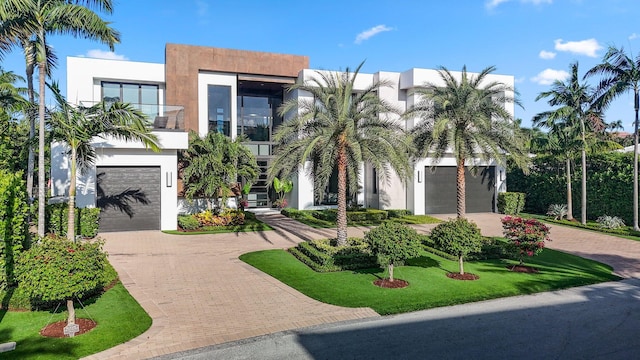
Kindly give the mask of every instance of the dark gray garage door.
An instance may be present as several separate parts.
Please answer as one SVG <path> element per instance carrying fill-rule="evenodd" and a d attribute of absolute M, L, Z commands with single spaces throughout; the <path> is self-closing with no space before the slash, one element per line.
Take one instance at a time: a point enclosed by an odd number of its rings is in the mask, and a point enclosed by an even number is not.
<path fill-rule="evenodd" d="M 434 173 L 429 167 L 425 167 L 425 212 L 428 214 L 445 214 L 456 213 L 456 167 L 448 166 L 450 167 L 438 167 Z M 466 196 L 466 212 L 470 213 L 477 212 L 492 212 L 494 207 L 495 179 L 495 167 L 483 167 L 478 169 L 477 175 L 474 177 L 467 168 L 465 172 Z"/>
<path fill-rule="evenodd" d="M 160 200 L 161 180 L 159 167 L 97 167 L 97 182 L 96 186 L 97 196 L 97 206 L 102 210 L 100 216 L 100 231 L 107 232 L 111 231 L 160 230 Z"/>

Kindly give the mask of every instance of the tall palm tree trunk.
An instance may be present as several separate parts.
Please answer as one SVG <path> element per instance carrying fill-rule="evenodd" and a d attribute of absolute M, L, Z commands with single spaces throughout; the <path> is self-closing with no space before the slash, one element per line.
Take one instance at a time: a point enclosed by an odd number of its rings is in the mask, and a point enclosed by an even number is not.
<path fill-rule="evenodd" d="M 38 155 L 38 235 L 42 238 L 45 234 L 45 204 L 46 200 L 45 161 L 45 94 L 46 58 L 46 54 L 41 54 L 42 57 L 39 62 L 39 114 L 39 124 Z M 41 45 L 44 49 L 45 43 L 44 34 L 41 32 L 40 37 Z"/>
<path fill-rule="evenodd" d="M 584 120 L 581 116 L 580 120 L 582 140 L 581 163 L 582 170 L 581 185 L 581 224 L 586 225 L 587 216 L 586 212 L 587 208 L 587 188 L 586 181 L 587 177 L 586 172 L 586 150 L 585 127 Z"/>
<path fill-rule="evenodd" d="M 587 208 L 587 198 L 586 194 L 587 190 L 586 181 L 586 152 L 583 148 L 581 156 L 582 157 L 581 162 L 582 169 L 581 190 L 581 222 L 584 226 L 586 224 L 587 216 L 586 212 Z"/>
<path fill-rule="evenodd" d="M 566 189 L 567 197 L 567 214 L 566 216 L 568 220 L 573 220 L 572 209 L 572 195 L 571 174 L 570 161 L 571 161 L 570 157 L 567 156 L 566 161 L 566 173 L 567 185 L 566 183 L 567 191 Z"/>
<path fill-rule="evenodd" d="M 464 218 L 466 214 L 466 203 L 465 198 L 466 194 L 465 183 L 465 162 L 464 158 L 457 160 L 456 186 L 457 206 L 457 218 Z"/>
<path fill-rule="evenodd" d="M 71 148 L 70 177 L 69 197 L 68 206 L 68 218 L 67 239 L 70 241 L 75 241 L 75 206 L 76 186 L 77 152 L 75 144 L 70 144 Z"/>
<path fill-rule="evenodd" d="M 640 102 L 638 90 L 636 89 L 634 96 L 635 119 L 634 126 L 634 167 L 633 190 L 633 227 L 635 231 L 640 231 L 640 228 L 638 222 L 638 153 L 639 137 L 638 130 L 639 124 L 638 113 L 640 105 Z"/>
<path fill-rule="evenodd" d="M 29 136 L 27 168 L 27 192 L 29 197 L 28 201 L 31 205 L 33 201 L 33 186 L 34 178 L 35 154 L 33 140 L 35 137 L 35 115 L 32 106 L 35 102 L 35 97 L 33 83 L 33 77 L 34 69 L 33 65 L 27 64 L 26 72 L 28 97 L 29 101 L 28 115 L 29 123 Z"/>
<path fill-rule="evenodd" d="M 344 146 L 339 151 L 337 162 L 337 168 L 338 172 L 337 176 L 338 184 L 338 198 L 337 221 L 337 245 L 339 246 L 346 245 L 347 241 L 347 225 L 346 204 L 347 182 L 347 161 Z"/>

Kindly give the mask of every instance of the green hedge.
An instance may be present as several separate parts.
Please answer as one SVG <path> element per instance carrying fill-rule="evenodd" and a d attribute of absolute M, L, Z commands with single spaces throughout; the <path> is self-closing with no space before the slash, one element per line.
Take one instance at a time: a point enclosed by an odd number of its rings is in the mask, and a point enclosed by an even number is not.
<path fill-rule="evenodd" d="M 28 236 L 28 225 L 27 220 L 29 212 L 27 201 L 27 195 L 26 190 L 21 173 L 10 173 L 4 170 L 0 170 L 0 289 L 4 289 L 13 284 L 15 280 L 14 276 L 15 266 L 15 257 L 24 249 L 29 247 Z"/>
<path fill-rule="evenodd" d="M 603 215 L 619 216 L 628 224 L 633 223 L 633 153 L 610 152 L 599 154 L 590 154 L 587 158 L 587 219 L 594 220 Z M 526 193 L 527 200 L 524 208 L 525 212 L 540 214 L 545 214 L 549 205 L 554 204 L 566 204 L 566 184 L 565 163 L 561 159 L 550 156 L 537 156 L 533 161 L 529 175 L 524 175 L 521 170 L 510 162 L 508 167 L 507 186 L 509 191 Z M 572 188 L 573 216 L 579 216 L 581 205 L 581 173 L 579 157 L 572 160 Z"/>
<path fill-rule="evenodd" d="M 46 206 L 46 232 L 55 234 L 61 236 L 66 236 L 67 231 L 68 207 L 67 203 L 61 203 L 57 204 L 50 204 Z M 88 238 L 93 238 L 98 234 L 100 209 L 98 208 L 76 208 L 76 234 Z"/>
<path fill-rule="evenodd" d="M 497 206 L 500 213 L 508 215 L 515 215 L 520 213 L 523 211 L 525 204 L 526 194 L 521 192 L 500 192 L 498 196 Z"/>
<path fill-rule="evenodd" d="M 348 245 L 341 247 L 335 246 L 334 240 L 327 239 L 315 240 L 308 242 L 302 242 L 293 248 L 289 249 L 290 253 L 317 272 L 328 272 L 369 268 L 374 268 L 378 266 L 376 257 L 372 255 L 366 243 L 360 238 L 347 238 Z"/>

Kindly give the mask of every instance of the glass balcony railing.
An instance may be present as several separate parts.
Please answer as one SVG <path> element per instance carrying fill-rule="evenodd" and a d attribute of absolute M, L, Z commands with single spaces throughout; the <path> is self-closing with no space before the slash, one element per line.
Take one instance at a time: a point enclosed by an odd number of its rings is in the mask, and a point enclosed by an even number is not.
<path fill-rule="evenodd" d="M 143 112 L 151 123 L 154 130 L 161 131 L 185 131 L 184 114 L 184 106 L 170 105 L 142 104 L 129 104 L 133 107 Z M 81 106 L 92 106 L 98 103 L 94 101 L 81 101 Z"/>

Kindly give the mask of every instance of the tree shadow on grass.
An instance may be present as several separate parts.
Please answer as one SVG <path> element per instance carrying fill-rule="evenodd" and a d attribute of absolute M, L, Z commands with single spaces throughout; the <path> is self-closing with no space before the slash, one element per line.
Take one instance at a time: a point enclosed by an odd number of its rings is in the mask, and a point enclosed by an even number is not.
<path fill-rule="evenodd" d="M 406 261 L 405 260 L 405 264 L 409 266 L 413 266 L 427 268 L 433 267 L 437 268 L 441 268 L 441 266 L 440 262 L 436 260 L 431 257 L 422 255 L 424 256 L 422 256 L 410 259 Z"/>

